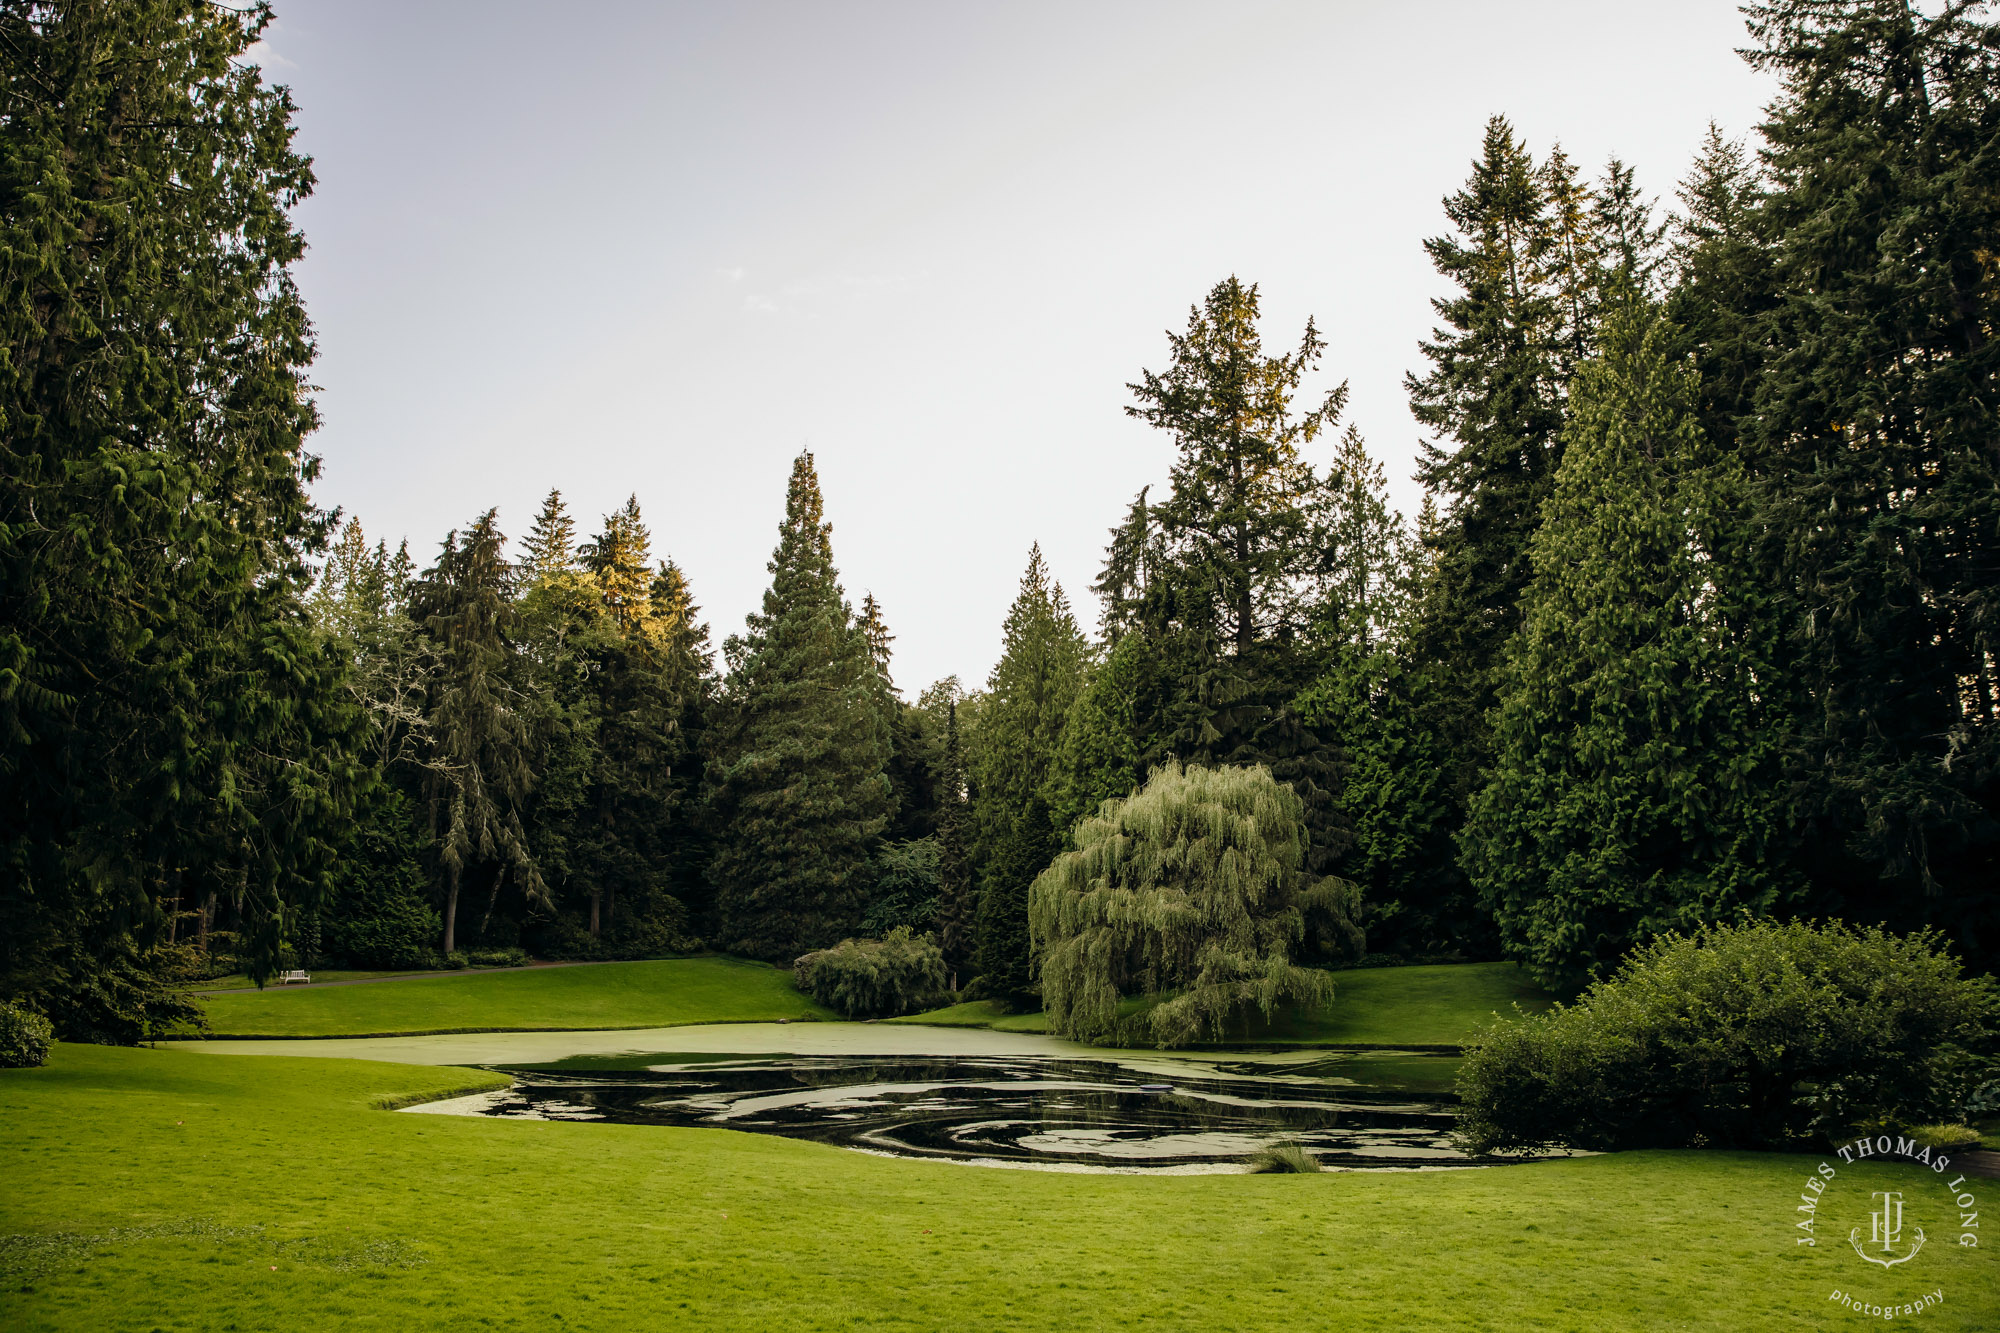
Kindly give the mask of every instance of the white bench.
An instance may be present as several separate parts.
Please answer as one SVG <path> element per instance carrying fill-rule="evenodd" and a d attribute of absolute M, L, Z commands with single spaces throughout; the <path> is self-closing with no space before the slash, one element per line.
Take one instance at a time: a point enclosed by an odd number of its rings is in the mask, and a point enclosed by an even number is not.
<path fill-rule="evenodd" d="M 310 977 L 308 972 L 304 970 L 289 970 L 280 973 L 278 980 L 281 985 L 290 984 L 295 982 L 303 984 L 310 984 Z"/>

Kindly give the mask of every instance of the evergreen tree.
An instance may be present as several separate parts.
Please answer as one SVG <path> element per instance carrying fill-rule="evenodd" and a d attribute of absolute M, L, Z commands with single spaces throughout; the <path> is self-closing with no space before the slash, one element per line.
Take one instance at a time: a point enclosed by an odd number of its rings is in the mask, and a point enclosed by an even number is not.
<path fill-rule="evenodd" d="M 1141 626 L 1149 570 L 1157 561 L 1156 532 L 1147 503 L 1150 486 L 1142 488 L 1129 508 L 1126 519 L 1112 531 L 1104 568 L 1093 588 L 1102 603 L 1102 631 L 1106 646 L 1115 646 L 1124 635 Z"/>
<path fill-rule="evenodd" d="M 1130 413 L 1172 434 L 1177 450 L 1170 498 L 1132 516 L 1155 525 L 1152 535 L 1122 530 L 1112 551 L 1139 550 L 1147 584 L 1138 618 L 1150 643 L 1150 695 L 1135 708 L 1138 735 L 1154 738 L 1148 764 L 1170 757 L 1207 766 L 1266 766 L 1299 796 L 1307 812 L 1309 871 L 1324 875 L 1347 843 L 1334 804 L 1342 762 L 1337 744 L 1298 715 L 1295 698 L 1318 671 L 1311 630 L 1321 618 L 1328 554 L 1322 525 L 1329 483 L 1301 453 L 1323 430 L 1335 425 L 1347 395 L 1343 384 L 1303 414 L 1292 409 L 1305 373 L 1316 364 L 1323 346 L 1310 320 L 1295 352 L 1266 356 L 1257 327 L 1258 290 L 1231 278 L 1219 283 L 1192 313 L 1186 335 L 1169 335 L 1172 359 L 1165 372 L 1143 372 Z"/>
<path fill-rule="evenodd" d="M 895 684 L 891 667 L 893 636 L 883 619 L 881 606 L 871 592 L 865 595 L 858 626 L 878 676 L 876 699 L 890 733 L 891 748 L 887 772 L 892 788 L 892 819 L 888 836 L 899 843 L 925 839 L 935 835 L 938 804 L 930 752 L 933 743 L 924 734 L 925 715 L 922 709 L 906 704 Z"/>
<path fill-rule="evenodd" d="M 977 831 L 976 858 L 982 870 L 977 955 L 990 991 L 1023 996 L 1032 984 L 1027 955 L 1026 886 L 1047 862 L 1032 859 L 1053 848 L 1055 834 L 1042 789 L 1049 776 L 1064 722 L 1081 686 L 1089 651 L 1060 586 L 1052 580 L 1036 544 L 1004 624 L 1002 656 L 992 672 L 971 758 Z"/>
<path fill-rule="evenodd" d="M 1299 450 L 1337 419 L 1347 396 L 1345 384 L 1331 391 L 1319 406 L 1296 417 L 1291 410 L 1302 377 L 1318 360 L 1324 346 L 1310 320 L 1296 352 L 1266 357 L 1257 327 L 1258 291 L 1232 277 L 1216 285 L 1191 315 L 1186 334 L 1168 334 L 1172 357 L 1165 372 L 1142 371 L 1127 413 L 1173 435 L 1177 447 L 1170 500 L 1151 509 L 1171 572 L 1155 576 L 1170 604 L 1165 617 L 1210 636 L 1234 657 L 1247 658 L 1260 642 L 1303 632 L 1310 619 L 1311 585 L 1318 557 L 1310 540 L 1311 517 L 1322 483 Z"/>
<path fill-rule="evenodd" d="M 1786 672 L 1807 686 L 1796 740 L 1809 777 L 1805 809 L 1825 835 L 1812 839 L 1824 908 L 1860 919 L 1947 925 L 1974 956 L 1992 958 L 2000 937 L 2000 562 L 1993 557 L 2000 521 L 2000 293 L 1994 259 L 2000 207 L 2000 29 L 1959 3 L 1928 12 L 1902 0 L 1774 0 L 1749 7 L 1753 62 L 1783 80 L 1764 130 L 1768 192 L 1760 210 L 1777 298 L 1757 327 L 1768 355 L 1757 371 L 1744 446 L 1759 482 L 1762 579 L 1786 592 L 1792 657 Z"/>
<path fill-rule="evenodd" d="M 779 544 L 768 566 L 773 579 L 760 612 L 749 617 L 746 634 L 724 645 L 730 668 L 709 733 L 709 806 L 717 848 L 712 868 L 722 937 L 729 950 L 777 960 L 831 945 L 852 932 L 863 912 L 870 850 L 890 817 L 889 736 L 876 700 L 877 671 L 841 593 L 812 455 L 803 452 L 794 463 Z"/>
<path fill-rule="evenodd" d="M 545 499 L 523 547 L 522 576 L 531 586 L 577 569 L 575 528 L 559 489 L 552 489 Z"/>
<path fill-rule="evenodd" d="M 1672 219 L 1672 240 L 1667 261 L 1673 284 L 1666 301 L 1669 317 L 1682 328 L 1701 377 L 1700 423 L 1707 439 L 1735 450 L 1767 354 L 1760 325 L 1775 303 L 1771 248 L 1761 231 L 1759 179 L 1740 144 L 1726 139 L 1712 123 L 1689 175 L 1677 192 L 1684 212 Z"/>
<path fill-rule="evenodd" d="M 1679 332 L 1637 299 L 1612 315 L 1603 352 L 1577 379 L 1562 466 L 1533 547 L 1536 575 L 1527 592 L 1523 631 L 1510 652 L 1496 727 L 1500 750 L 1490 782 L 1474 801 L 1464 838 L 1468 863 L 1509 951 L 1550 985 L 1574 991 L 1647 938 L 1783 903 L 1783 821 L 1776 804 L 1782 743 L 1770 707 L 1775 685 L 1759 607 L 1737 583 L 1743 515 L 1734 467 L 1719 462 L 1698 431 L 1696 377 L 1678 352 Z"/>
<path fill-rule="evenodd" d="M 646 638 L 657 637 L 651 592 L 654 578 L 650 553 L 650 535 L 644 523 L 635 494 L 622 509 L 605 517 L 603 532 L 580 549 L 580 560 L 595 582 L 604 607 L 624 636 Z"/>
<path fill-rule="evenodd" d="M 271 14 L 181 1 L 144 5 L 7 5 L 0 13 L 0 247 L 10 258 L 0 329 L 0 730 L 0 995 L 46 1011 L 64 1039 L 131 1041 L 190 1011 L 166 986 L 153 948 L 185 905 L 233 912 L 253 976 L 268 976 L 293 923 L 324 900 L 331 864 L 368 777 L 357 756 L 365 740 L 335 646 L 313 632 L 302 605 L 309 556 L 323 549 L 332 521 L 306 494 L 318 467 L 302 444 L 317 422 L 306 379 L 315 346 L 290 269 L 305 247 L 287 212 L 313 185 L 309 162 L 292 148 L 292 99 L 249 56 Z"/>
<path fill-rule="evenodd" d="M 1366 649 L 1387 639 L 1406 620 L 1411 581 L 1410 539 L 1401 514 L 1390 508 L 1385 469 L 1370 455 L 1359 431 L 1350 426 L 1341 436 L 1333 458 L 1333 472 L 1320 525 L 1320 541 L 1328 569 L 1322 583 L 1319 634 Z"/>
<path fill-rule="evenodd" d="M 1581 333 L 1591 305 L 1577 285 L 1595 262 L 1594 249 L 1578 239 L 1562 252 L 1550 218 L 1549 181 L 1560 176 L 1567 231 L 1580 238 L 1586 204 L 1569 171 L 1542 172 L 1504 118 L 1492 118 L 1467 185 L 1444 201 L 1455 234 L 1424 242 L 1435 266 L 1458 290 L 1432 303 L 1443 323 L 1421 347 L 1432 368 L 1407 380 L 1413 414 L 1439 438 L 1424 443 L 1417 476 L 1443 503 L 1442 524 L 1433 536 L 1434 570 L 1423 593 L 1414 647 L 1420 659 L 1439 666 L 1441 753 L 1451 756 L 1454 803 L 1463 802 L 1476 787 L 1490 744 L 1485 724 L 1503 651 L 1519 623 L 1519 601 L 1530 579 L 1529 540 L 1559 461 L 1566 361 L 1580 360 L 1586 349 Z M 1551 283 L 1552 271 L 1569 281 Z"/>
<path fill-rule="evenodd" d="M 976 951 L 982 994 L 1030 1008 L 1040 987 L 1033 961 L 1029 921 L 1029 888 L 1061 850 L 1048 808 L 1039 791 L 1030 791 L 1022 805 L 1007 812 L 1008 824 L 992 842 L 976 923 Z"/>
<path fill-rule="evenodd" d="M 534 778 L 532 737 L 517 682 L 510 678 L 514 608 L 496 512 L 488 510 L 464 531 L 447 534 L 438 560 L 413 589 L 411 611 L 436 647 L 438 662 L 427 710 L 432 761 L 423 772 L 423 789 L 443 877 L 443 949 L 449 954 L 456 946 L 460 893 L 469 873 L 482 878 L 495 895 L 508 874 L 531 902 L 547 901 L 544 882 L 527 845 L 522 819 Z"/>
<path fill-rule="evenodd" d="M 1452 812 L 1444 790 L 1446 764 L 1431 718 L 1436 693 L 1429 670 L 1413 661 L 1407 644 L 1412 593 L 1424 575 L 1423 553 L 1389 503 L 1386 474 L 1351 428 L 1335 453 L 1335 479 L 1323 528 L 1330 567 L 1319 634 L 1327 643 L 1325 668 L 1296 705 L 1305 721 L 1340 740 L 1349 764 L 1334 807 L 1354 842 L 1338 863 L 1341 873 L 1362 887 L 1370 947 L 1379 951 L 1422 956 L 1487 947 L 1468 885 L 1457 871 Z"/>
<path fill-rule="evenodd" d="M 652 587 L 653 615 L 660 630 L 668 690 L 678 710 L 675 720 L 669 784 L 674 816 L 667 847 L 667 872 L 674 894 L 706 931 L 713 908 L 713 891 L 706 872 L 714 851 L 700 815 L 704 778 L 704 749 L 709 715 L 717 689 L 709 632 L 684 571 L 672 559 L 662 562 Z"/>
<path fill-rule="evenodd" d="M 936 774 L 939 799 L 936 837 L 938 844 L 938 899 L 937 926 L 939 945 L 957 988 L 956 973 L 973 965 L 977 902 L 970 860 L 971 821 L 958 719 L 958 703 L 955 687 L 947 701 L 947 717 L 944 742 Z"/>
<path fill-rule="evenodd" d="M 1079 693 L 1065 718 L 1044 793 L 1055 826 L 1067 847 L 1077 822 L 1096 811 L 1103 801 L 1127 797 L 1142 781 L 1144 756 L 1156 746 L 1140 719 L 1141 702 L 1156 689 L 1151 679 L 1151 645 L 1143 633 L 1122 636 Z"/>

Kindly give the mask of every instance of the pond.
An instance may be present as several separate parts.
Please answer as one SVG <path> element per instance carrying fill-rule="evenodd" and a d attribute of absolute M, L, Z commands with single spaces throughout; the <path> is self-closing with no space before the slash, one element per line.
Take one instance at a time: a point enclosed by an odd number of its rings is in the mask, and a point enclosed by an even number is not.
<path fill-rule="evenodd" d="M 413 1112 L 735 1129 L 818 1141 L 893 1156 L 1055 1170 L 1174 1172 L 1242 1171 L 1260 1151 L 1285 1142 L 1300 1145 L 1329 1169 L 1421 1169 L 1475 1165 L 1450 1144 L 1456 1109 L 1449 1090 L 1456 1058 L 1440 1053 L 1399 1051 L 1238 1052 L 1193 1056 L 1132 1052 L 1096 1056 L 1020 1054 L 800 1054 L 683 1051 L 668 1053 L 594 1054 L 541 1063 L 485 1063 L 516 1078 L 511 1089 L 412 1108 Z"/>

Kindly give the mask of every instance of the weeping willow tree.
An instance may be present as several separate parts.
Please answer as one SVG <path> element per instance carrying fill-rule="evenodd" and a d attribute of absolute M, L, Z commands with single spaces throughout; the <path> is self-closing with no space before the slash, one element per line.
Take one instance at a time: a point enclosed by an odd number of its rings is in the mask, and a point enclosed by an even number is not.
<path fill-rule="evenodd" d="M 1294 964 L 1291 951 L 1312 932 L 1343 936 L 1358 948 L 1358 888 L 1336 877 L 1314 878 L 1306 870 L 1309 839 L 1301 799 L 1263 766 L 1206 768 L 1168 763 L 1129 799 L 1108 801 L 1075 829 L 1076 850 L 1061 855 L 1033 882 L 1029 922 L 1041 970 L 1042 996 L 1052 1031 L 1080 1040 L 1106 1039 L 1118 1029 L 1121 1005 L 1129 997 L 1169 993 L 1138 1020 L 1144 1034 L 1166 1048 L 1224 1034 L 1227 1024 L 1257 1008 L 1267 1020 L 1281 1003 L 1318 1004 L 1331 1000 L 1334 986 L 1326 973 Z"/>

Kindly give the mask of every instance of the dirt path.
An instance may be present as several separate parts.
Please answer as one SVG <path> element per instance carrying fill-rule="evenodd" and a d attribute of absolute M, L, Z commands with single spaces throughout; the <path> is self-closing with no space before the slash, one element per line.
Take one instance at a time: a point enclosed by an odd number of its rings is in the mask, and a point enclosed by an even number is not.
<path fill-rule="evenodd" d="M 474 975 L 487 975 L 499 972 L 600 965 L 605 963 L 597 961 L 532 961 L 524 965 L 510 967 L 446 969 L 401 973 L 389 976 L 322 982 L 297 983 L 285 986 L 271 984 L 264 988 L 271 990 L 318 989 L 364 985 L 431 977 L 460 977 Z M 190 990 L 181 993 L 193 996 L 218 996 L 254 991 L 256 987 L 231 987 L 222 989 Z"/>

